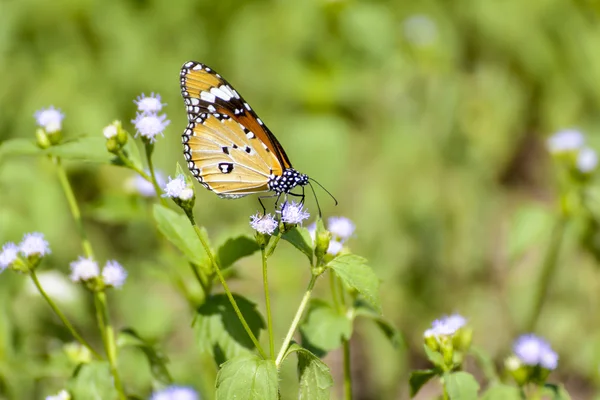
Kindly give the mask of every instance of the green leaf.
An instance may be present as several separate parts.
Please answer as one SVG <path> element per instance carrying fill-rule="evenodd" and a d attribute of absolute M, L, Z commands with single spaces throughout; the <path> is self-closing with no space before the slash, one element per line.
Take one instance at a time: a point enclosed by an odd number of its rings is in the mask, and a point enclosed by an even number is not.
<path fill-rule="evenodd" d="M 313 400 L 330 400 L 330 389 L 333 385 L 333 379 L 331 375 L 329 367 L 324 363 L 313 353 L 295 343 L 288 348 L 285 357 L 296 351 L 298 358 L 299 394 L 299 399 Z"/>
<path fill-rule="evenodd" d="M 424 349 L 427 357 L 433 364 L 437 366 L 441 366 L 445 364 L 443 357 L 439 352 L 434 351 L 425 344 L 424 345 Z"/>
<path fill-rule="evenodd" d="M 96 136 L 80 137 L 49 148 L 44 151 L 45 153 L 63 158 L 90 162 L 105 163 L 110 163 L 114 157 L 106 148 L 106 140 L 102 135 Z"/>
<path fill-rule="evenodd" d="M 486 379 L 489 383 L 498 382 L 500 379 L 497 374 L 493 359 L 487 352 L 482 349 L 472 345 L 469 350 L 469 353 L 473 355 L 480 367 Z"/>
<path fill-rule="evenodd" d="M 257 245 L 256 241 L 247 236 L 242 236 L 244 235 L 229 239 L 222 245 L 218 248 L 218 255 L 221 268 L 224 269 L 230 266 L 240 259 L 248 256 L 259 250 L 259 246 Z"/>
<path fill-rule="evenodd" d="M 567 391 L 566 390 L 563 385 L 561 385 L 546 383 L 544 386 L 545 391 L 552 395 L 554 400 L 570 400 L 571 398 Z"/>
<path fill-rule="evenodd" d="M 117 340 L 117 345 L 120 347 L 134 347 L 142 351 L 145 355 L 148 361 L 152 375 L 157 382 L 165 386 L 172 384 L 173 381 L 167 368 L 166 364 L 168 360 L 154 345 L 149 343 L 139 336 L 133 329 L 125 328 L 119 334 Z"/>
<path fill-rule="evenodd" d="M 228 299 L 224 293 L 210 296 L 203 305 L 198 308 L 194 326 L 195 330 L 197 343 L 201 351 L 211 354 L 218 364 L 243 354 L 247 354 L 253 351 L 254 345 L 244 329 Z M 264 321 L 255 304 L 240 295 L 233 295 L 253 334 L 258 338 L 261 330 L 265 327 Z"/>
<path fill-rule="evenodd" d="M 206 269 L 211 269 L 206 272 L 208 274 L 212 273 L 210 263 L 206 262 L 206 253 L 202 244 L 198 238 L 195 231 L 187 217 L 159 204 L 154 204 L 153 209 L 153 215 L 158 227 L 159 231 L 187 257 L 189 261 Z M 202 234 L 206 243 L 209 243 L 208 236 L 204 228 L 201 228 Z"/>
<path fill-rule="evenodd" d="M 313 250 L 312 239 L 307 229 L 303 227 L 296 226 L 282 235 L 282 239 L 286 240 L 308 257 L 310 263 L 312 264 L 313 256 Z"/>
<path fill-rule="evenodd" d="M 36 146 L 35 141 L 21 138 L 15 138 L 4 141 L 0 144 L 0 161 L 5 157 L 11 156 L 32 155 L 41 153 L 42 150 Z"/>
<path fill-rule="evenodd" d="M 223 364 L 217 375 L 216 388 L 216 400 L 228 400 L 232 399 L 241 400 L 278 400 L 278 374 L 277 369 L 273 360 L 264 360 L 255 355 L 243 355 L 232 359 Z"/>
<path fill-rule="evenodd" d="M 117 394 L 110 371 L 108 362 L 102 362 L 96 361 L 91 363 L 82 365 L 76 372 L 75 376 L 69 381 L 68 386 L 69 391 L 75 399 L 98 400 L 112 400 L 117 399 Z"/>
<path fill-rule="evenodd" d="M 519 389 L 515 387 L 507 385 L 501 384 L 495 384 L 488 389 L 482 396 L 481 400 L 522 400 L 521 395 Z"/>
<path fill-rule="evenodd" d="M 444 375 L 444 384 L 448 393 L 450 400 L 477 400 L 477 393 L 479 389 L 479 384 L 472 375 L 466 372 L 460 371 L 458 372 L 448 373 Z"/>
<path fill-rule="evenodd" d="M 418 370 L 412 371 L 409 378 L 410 394 L 411 398 L 415 396 L 419 391 L 429 380 L 437 375 L 436 371 L 432 369 L 427 370 Z"/>
<path fill-rule="evenodd" d="M 401 334 L 391 322 L 384 318 L 375 310 L 367 304 L 359 301 L 355 306 L 355 315 L 365 317 L 370 319 L 374 321 L 382 332 L 388 339 L 393 346 L 397 348 L 403 341 Z"/>
<path fill-rule="evenodd" d="M 139 148 L 135 139 L 132 135 L 128 133 L 128 138 L 127 142 L 123 148 L 125 155 L 138 169 L 143 170 L 144 168 L 141 155 Z M 117 165 L 120 162 L 116 161 Z"/>
<path fill-rule="evenodd" d="M 333 269 L 346 285 L 356 290 L 379 312 L 381 312 L 381 304 L 379 294 L 379 280 L 370 267 L 366 263 L 366 259 L 352 254 L 345 254 L 334 258 L 326 266 Z"/>
<path fill-rule="evenodd" d="M 312 300 L 310 304 L 306 319 L 302 324 L 300 328 L 302 335 L 310 344 L 318 349 L 325 351 L 330 351 L 340 347 L 342 343 L 342 339 L 349 339 L 352 333 L 352 321 L 347 317 L 336 310 L 329 304 L 321 300 Z"/>

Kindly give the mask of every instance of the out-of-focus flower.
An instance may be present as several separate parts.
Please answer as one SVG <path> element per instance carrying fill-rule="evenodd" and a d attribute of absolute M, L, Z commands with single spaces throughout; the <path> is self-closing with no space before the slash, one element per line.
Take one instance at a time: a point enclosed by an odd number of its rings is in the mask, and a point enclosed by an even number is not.
<path fill-rule="evenodd" d="M 345 217 L 332 217 L 328 219 L 327 227 L 331 234 L 342 242 L 343 242 L 351 237 L 355 230 L 355 226 L 353 222 L 349 219 Z"/>
<path fill-rule="evenodd" d="M 23 239 L 19 245 L 19 250 L 24 256 L 28 257 L 36 255 L 41 257 L 51 253 L 50 247 L 48 242 L 44 239 L 44 235 L 38 232 L 34 232 L 25 234 Z"/>
<path fill-rule="evenodd" d="M 54 270 L 50 270 L 37 273 L 37 277 L 45 292 L 52 298 L 62 303 L 71 303 L 76 301 L 79 296 L 77 289 L 66 279 L 64 275 Z M 39 291 L 32 281 L 28 280 L 24 289 L 27 294 L 32 296 L 36 296 L 40 295 Z"/>
<path fill-rule="evenodd" d="M 163 106 L 167 104 L 161 103 L 161 96 L 158 94 L 152 93 L 147 98 L 143 92 L 134 102 L 137 106 L 138 110 L 141 112 L 150 114 L 154 113 L 155 114 L 161 111 Z"/>
<path fill-rule="evenodd" d="M 138 112 L 135 119 L 131 121 L 135 126 L 136 130 L 136 136 L 140 135 L 151 143 L 156 142 L 156 136 L 160 134 L 164 137 L 163 132 L 170 123 L 170 120 L 167 120 L 165 114 L 161 115 Z"/>
<path fill-rule="evenodd" d="M 199 400 L 199 397 L 195 390 L 189 387 L 179 386 L 171 386 L 153 393 L 150 400 Z"/>
<path fill-rule="evenodd" d="M 467 320 L 463 317 L 458 314 L 454 314 L 450 316 L 445 316 L 432 322 L 432 326 L 430 329 L 426 330 L 424 335 L 425 337 L 436 336 L 451 336 L 455 334 L 459 329 L 466 325 Z"/>
<path fill-rule="evenodd" d="M 250 225 L 253 229 L 262 234 L 266 234 L 270 235 L 274 233 L 278 225 L 278 224 L 274 217 L 270 214 L 265 215 L 263 216 L 257 213 L 257 214 L 250 216 Z"/>
<path fill-rule="evenodd" d="M 71 400 L 71 397 L 69 393 L 65 390 L 61 390 L 57 395 L 49 396 L 46 397 L 46 400 Z"/>
<path fill-rule="evenodd" d="M 110 124 L 103 129 L 103 134 L 106 139 L 109 139 L 117 136 L 118 132 L 118 128 L 114 124 Z"/>
<path fill-rule="evenodd" d="M 102 276 L 104 283 L 108 286 L 114 287 L 118 289 L 123 286 L 128 275 L 125 269 L 116 261 L 111 260 L 107 262 L 102 271 Z"/>
<path fill-rule="evenodd" d="M 38 125 L 44 129 L 47 133 L 51 134 L 58 131 L 62 130 L 62 121 L 65 116 L 59 109 L 55 109 L 52 105 L 50 107 L 36 111 L 34 116 Z"/>
<path fill-rule="evenodd" d="M 125 185 L 127 189 L 132 192 L 137 193 L 144 197 L 152 197 L 156 196 L 156 192 L 153 184 L 137 174 L 126 181 Z M 161 188 L 165 186 L 167 182 L 164 175 L 161 171 L 157 170 L 155 172 L 155 176 L 158 184 Z M 148 174 L 150 174 L 149 170 L 144 171 Z"/>
<path fill-rule="evenodd" d="M 342 250 L 343 246 L 344 245 L 340 242 L 335 240 L 330 240 L 329 245 L 327 251 L 328 254 L 335 256 Z"/>
<path fill-rule="evenodd" d="M 184 201 L 191 200 L 194 196 L 194 192 L 192 187 L 188 186 L 184 176 L 180 174 L 175 179 L 169 178 L 169 182 L 165 185 L 164 189 L 165 193 L 161 196 L 166 197 L 177 198 Z"/>
<path fill-rule="evenodd" d="M 86 281 L 95 278 L 99 276 L 100 272 L 98 265 L 93 259 L 80 256 L 79 259 L 71 263 L 70 262 L 71 273 L 70 278 L 73 282 Z"/>
<path fill-rule="evenodd" d="M 598 161 L 598 157 L 596 152 L 592 149 L 587 147 L 580 150 L 577 156 L 576 162 L 577 168 L 580 172 L 585 173 L 589 173 L 593 171 L 597 167 Z"/>
<path fill-rule="evenodd" d="M 513 351 L 520 361 L 525 365 L 532 366 L 536 366 L 538 365 L 549 370 L 553 370 L 557 367 L 558 361 L 558 356 L 552 349 L 549 343 L 543 339 L 533 334 L 527 334 L 521 336 L 514 342 Z"/>
<path fill-rule="evenodd" d="M 303 209 L 303 205 L 300 203 L 293 202 L 285 202 L 277 212 L 281 214 L 283 222 L 290 224 L 298 224 L 311 216 L 308 212 Z"/>
<path fill-rule="evenodd" d="M 554 154 L 567 152 L 574 151 L 578 150 L 584 146 L 585 140 L 584 135 L 580 131 L 572 129 L 568 129 L 566 130 L 562 130 L 556 133 L 547 139 L 547 146 L 549 151 Z"/>
<path fill-rule="evenodd" d="M 438 29 L 436 24 L 429 16 L 422 14 L 416 14 L 405 19 L 403 23 L 403 32 L 405 37 L 408 42 L 418 47 L 424 47 L 432 44 L 438 39 Z"/>
<path fill-rule="evenodd" d="M 2 250 L 0 253 L 0 272 L 9 267 L 18 259 L 18 255 L 19 249 L 17 245 L 12 242 L 8 242 L 3 245 Z"/>

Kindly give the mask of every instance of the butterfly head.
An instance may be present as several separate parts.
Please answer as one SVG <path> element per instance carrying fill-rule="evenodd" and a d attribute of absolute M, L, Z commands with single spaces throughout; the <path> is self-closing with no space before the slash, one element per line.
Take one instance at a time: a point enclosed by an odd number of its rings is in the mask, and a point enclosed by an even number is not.
<path fill-rule="evenodd" d="M 268 184 L 269 190 L 273 191 L 277 193 L 287 193 L 295 187 L 298 186 L 303 186 L 307 185 L 309 181 L 309 177 L 305 174 L 299 172 L 292 168 L 288 168 L 280 175 L 273 175 L 270 179 Z"/>

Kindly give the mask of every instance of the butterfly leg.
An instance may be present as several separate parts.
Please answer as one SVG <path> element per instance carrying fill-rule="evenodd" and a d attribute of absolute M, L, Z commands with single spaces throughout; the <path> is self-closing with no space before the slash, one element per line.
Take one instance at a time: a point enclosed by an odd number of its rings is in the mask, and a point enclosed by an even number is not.
<path fill-rule="evenodd" d="M 266 209 L 262 201 L 262 199 L 277 197 L 277 199 L 275 205 L 275 210 L 277 207 L 277 201 L 278 201 L 281 194 L 272 194 L 274 195 L 270 195 L 260 196 L 259 195 L 258 200 L 263 210 L 263 215 L 266 215 Z"/>

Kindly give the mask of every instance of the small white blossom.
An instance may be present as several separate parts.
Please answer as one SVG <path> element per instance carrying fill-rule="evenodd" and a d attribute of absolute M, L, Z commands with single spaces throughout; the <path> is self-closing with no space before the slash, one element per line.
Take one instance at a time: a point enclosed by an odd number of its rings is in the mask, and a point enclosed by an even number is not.
<path fill-rule="evenodd" d="M 596 167 L 598 163 L 598 157 L 596 152 L 592 149 L 587 147 L 580 150 L 577 157 L 576 162 L 577 167 L 581 173 L 589 173 L 593 171 Z"/>
<path fill-rule="evenodd" d="M 429 16 L 421 14 L 416 14 L 405 19 L 402 26 L 404 35 L 407 41 L 418 47 L 425 47 L 431 45 L 437 40 L 438 34 L 438 29 L 436 24 Z"/>
<path fill-rule="evenodd" d="M 77 301 L 79 297 L 79 292 L 64 275 L 55 270 L 49 270 L 37 273 L 37 277 L 45 292 L 52 298 L 63 303 L 71 303 Z M 24 290 L 27 295 L 34 296 L 40 296 L 39 290 L 31 280 L 28 280 Z"/>
<path fill-rule="evenodd" d="M 27 257 L 35 255 L 42 256 L 52 253 L 51 252 L 48 242 L 44 239 L 44 235 L 38 232 L 34 232 L 25 234 L 23 239 L 19 245 L 20 252 Z"/>
<path fill-rule="evenodd" d="M 43 128 L 49 133 L 53 133 L 61 130 L 62 126 L 62 121 L 65 117 L 63 113 L 61 113 L 59 109 L 55 109 L 52 105 L 46 109 L 42 109 L 35 112 L 34 116 L 38 125 Z"/>
<path fill-rule="evenodd" d="M 342 250 L 343 246 L 344 245 L 340 242 L 332 239 L 331 241 L 330 239 L 329 245 L 327 251 L 328 254 L 335 256 Z"/>
<path fill-rule="evenodd" d="M 106 139 L 109 139 L 117 136 L 118 132 L 117 126 L 114 124 L 110 124 L 103 129 L 103 134 Z"/>
<path fill-rule="evenodd" d="M 327 229 L 331 232 L 333 236 L 338 238 L 342 242 L 350 238 L 355 230 L 355 226 L 353 222 L 349 219 L 345 217 L 332 217 L 328 219 Z"/>
<path fill-rule="evenodd" d="M 258 213 L 250 217 L 250 226 L 259 233 L 271 235 L 277 228 L 278 224 L 274 217 L 270 214 L 263 216 L 261 216 Z"/>
<path fill-rule="evenodd" d="M 71 396 L 70 395 L 66 390 L 61 390 L 57 395 L 52 396 L 48 396 L 47 395 L 46 400 L 71 400 Z"/>
<path fill-rule="evenodd" d="M 532 334 L 521 335 L 514 343 L 513 348 L 515 354 L 523 364 L 531 366 L 536 366 L 538 365 L 550 370 L 554 370 L 557 366 L 558 362 L 558 356 L 552 349 L 549 343 L 543 339 Z"/>
<path fill-rule="evenodd" d="M 281 213 L 283 223 L 284 222 L 290 224 L 296 224 L 300 223 L 304 220 L 309 218 L 310 215 L 307 211 L 303 210 L 303 204 L 292 201 L 291 203 L 286 202 L 281 206 L 281 210 L 276 212 Z"/>
<path fill-rule="evenodd" d="M 192 388 L 180 386 L 171 386 L 153 393 L 150 400 L 199 400 L 199 397 L 195 390 L 192 389 Z"/>
<path fill-rule="evenodd" d="M 305 229 L 307 229 L 310 236 L 313 242 L 313 244 L 316 240 L 316 223 L 312 223 Z"/>
<path fill-rule="evenodd" d="M 161 103 L 161 95 L 152 93 L 148 98 L 143 92 L 134 102 L 137 106 L 138 110 L 141 112 L 150 114 L 154 113 L 155 114 L 161 111 L 162 107 L 167 104 Z"/>
<path fill-rule="evenodd" d="M 155 143 L 157 134 L 163 135 L 163 132 L 170 123 L 165 114 L 161 115 L 154 114 L 140 113 L 138 112 L 135 119 L 131 121 L 135 126 L 136 130 L 136 138 L 138 134 L 151 142 L 149 143 Z"/>
<path fill-rule="evenodd" d="M 79 259 L 71 263 L 70 264 L 71 272 L 70 279 L 74 282 L 90 280 L 91 279 L 99 276 L 100 273 L 98 265 L 93 259 L 80 256 Z"/>
<path fill-rule="evenodd" d="M 162 197 L 178 198 L 182 200 L 189 200 L 193 197 L 194 193 L 192 188 L 188 187 L 187 183 L 184 176 L 181 174 L 174 179 L 169 176 L 169 182 L 165 185 L 163 189 L 165 192 Z"/>
<path fill-rule="evenodd" d="M 0 272 L 7 268 L 17 260 L 18 257 L 19 247 L 12 242 L 8 242 L 3 245 L 2 250 L 0 253 Z"/>
<path fill-rule="evenodd" d="M 580 131 L 572 129 L 563 130 L 556 133 L 547 139 L 547 144 L 548 150 L 552 153 L 560 153 L 578 150 L 583 147 L 585 140 L 584 136 Z"/>
<path fill-rule="evenodd" d="M 107 262 L 102 271 L 102 277 L 105 284 L 117 288 L 121 288 L 124 284 L 128 274 L 127 274 L 126 270 L 116 261 L 112 260 Z"/>
<path fill-rule="evenodd" d="M 466 319 L 458 314 L 454 314 L 450 316 L 445 316 L 437 320 L 433 321 L 431 329 L 428 329 L 425 333 L 430 335 L 437 336 L 449 336 L 453 335 L 461 328 L 466 325 Z"/>

